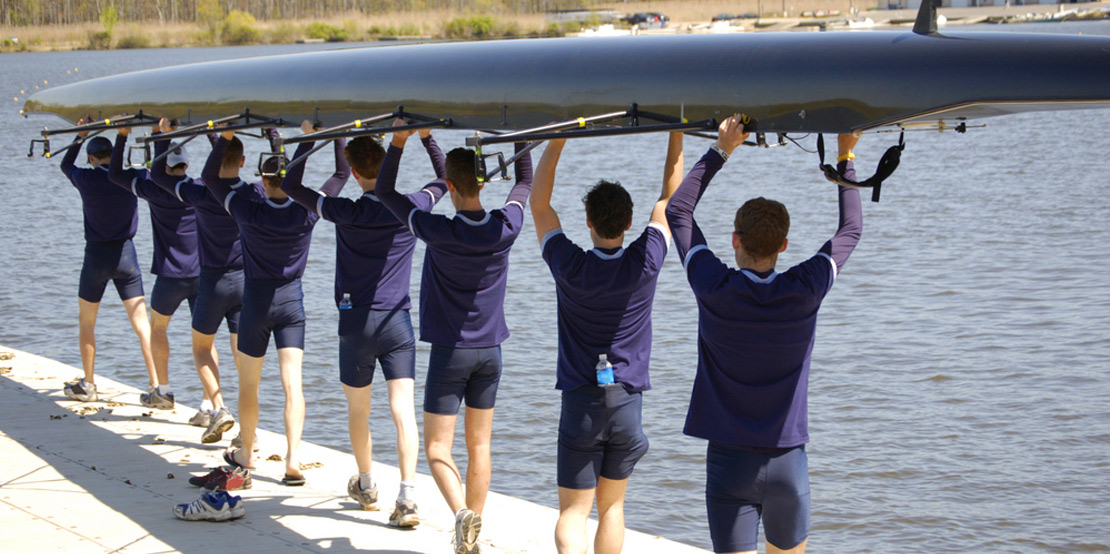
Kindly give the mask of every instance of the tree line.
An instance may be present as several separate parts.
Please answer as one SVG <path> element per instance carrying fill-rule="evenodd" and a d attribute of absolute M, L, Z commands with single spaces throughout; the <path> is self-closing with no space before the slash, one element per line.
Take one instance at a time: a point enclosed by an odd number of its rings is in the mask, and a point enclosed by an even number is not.
<path fill-rule="evenodd" d="M 602 3 L 592 0 L 0 0 L 0 21 L 8 26 L 57 25 L 100 22 L 105 12 L 114 10 L 120 21 L 154 21 L 162 23 L 202 23 L 235 10 L 246 12 L 258 20 L 285 19 L 324 18 L 353 13 L 370 14 L 396 12 L 419 12 L 429 10 L 453 10 L 460 13 L 525 14 L 571 9 L 591 8 Z"/>

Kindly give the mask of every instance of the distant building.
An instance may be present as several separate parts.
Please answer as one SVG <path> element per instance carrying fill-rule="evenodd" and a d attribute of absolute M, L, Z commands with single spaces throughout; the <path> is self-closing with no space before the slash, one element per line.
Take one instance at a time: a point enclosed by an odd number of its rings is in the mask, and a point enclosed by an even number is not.
<path fill-rule="evenodd" d="M 968 7 L 991 6 L 1004 6 L 1008 4 L 1014 6 L 1023 5 L 1046 4 L 1073 3 L 1080 3 L 1079 0 L 1010 0 L 1008 3 L 1007 0 L 942 0 L 942 7 Z M 880 9 L 919 9 L 922 0 L 879 0 L 877 7 Z M 1088 2 L 1095 0 L 1086 0 Z"/>

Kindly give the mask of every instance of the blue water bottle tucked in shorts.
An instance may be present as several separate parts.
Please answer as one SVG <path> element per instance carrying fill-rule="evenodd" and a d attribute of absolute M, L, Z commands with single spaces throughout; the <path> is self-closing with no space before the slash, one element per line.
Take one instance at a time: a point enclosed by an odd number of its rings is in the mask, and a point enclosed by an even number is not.
<path fill-rule="evenodd" d="M 595 366 L 598 386 L 602 386 L 615 383 L 614 373 L 612 365 L 607 361 L 607 354 L 599 354 L 599 359 L 597 365 Z"/>
<path fill-rule="evenodd" d="M 350 293 L 344 293 L 342 298 L 339 303 L 339 310 L 349 310 L 353 308 L 353 305 L 350 297 Z"/>

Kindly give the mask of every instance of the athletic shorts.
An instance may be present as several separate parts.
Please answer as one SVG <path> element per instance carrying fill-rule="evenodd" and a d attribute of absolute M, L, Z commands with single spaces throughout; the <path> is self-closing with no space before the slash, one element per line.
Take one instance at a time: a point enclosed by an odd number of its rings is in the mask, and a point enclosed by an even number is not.
<path fill-rule="evenodd" d="M 501 374 L 502 362 L 500 346 L 481 348 L 457 348 L 432 344 L 431 348 L 425 388 L 424 412 L 443 415 L 457 415 L 464 398 L 467 407 L 478 409 L 493 409 Z"/>
<path fill-rule="evenodd" d="M 557 482 L 559 487 L 582 490 L 596 488 L 599 476 L 616 481 L 630 478 L 636 463 L 648 452 L 649 443 L 642 429 L 642 392 L 627 392 L 622 385 L 617 384 L 608 386 L 587 385 L 571 391 L 563 391 L 558 437 Z"/>
<path fill-rule="evenodd" d="M 788 449 L 758 449 L 710 441 L 706 458 L 707 468 L 706 501 L 711 538 L 715 552 L 753 551 L 757 549 L 759 524 L 762 517 L 766 541 L 781 549 L 791 549 L 807 539 L 810 529 L 810 494 L 807 459 L 804 445 Z"/>
<path fill-rule="evenodd" d="M 381 364 L 386 381 L 402 378 L 415 379 L 415 340 L 409 310 L 373 310 L 368 307 L 354 307 L 339 311 L 339 353 L 340 379 L 343 384 L 351 387 L 360 388 L 370 385 L 373 379 L 376 362 Z"/>
<path fill-rule="evenodd" d="M 304 349 L 305 325 L 305 314 L 303 306 L 303 295 L 300 279 L 288 280 L 247 279 L 244 283 L 243 300 L 238 341 L 238 352 L 257 358 L 265 355 L 272 334 L 278 349 L 290 347 Z"/>
<path fill-rule="evenodd" d="M 201 268 L 195 306 L 193 313 L 192 328 L 199 333 L 212 336 L 218 331 L 221 321 L 226 320 L 228 332 L 234 334 L 239 332 L 243 292 L 244 276 L 243 269 L 231 269 Z"/>
<path fill-rule="evenodd" d="M 199 277 L 191 278 L 171 278 L 158 276 L 152 291 L 150 304 L 153 311 L 165 316 L 172 316 L 183 301 L 187 301 L 191 313 L 194 309 L 199 286 Z"/>
<path fill-rule="evenodd" d="M 79 289 L 79 298 L 92 303 L 99 303 L 109 281 L 113 282 L 122 301 L 144 295 L 141 270 L 138 264 L 136 252 L 132 241 L 128 239 L 122 241 L 100 242 L 86 242 L 83 265 L 80 276 Z"/>

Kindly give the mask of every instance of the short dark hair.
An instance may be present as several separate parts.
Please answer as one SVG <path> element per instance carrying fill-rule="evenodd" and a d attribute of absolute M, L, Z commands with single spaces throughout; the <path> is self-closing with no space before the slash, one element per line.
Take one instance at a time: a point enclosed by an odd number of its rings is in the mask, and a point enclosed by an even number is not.
<path fill-rule="evenodd" d="M 789 230 L 790 222 L 788 211 L 782 203 L 761 197 L 746 201 L 737 212 L 734 221 L 734 229 L 747 254 L 757 259 L 767 258 L 780 252 Z"/>
<path fill-rule="evenodd" d="M 476 174 L 475 159 L 476 153 L 472 150 L 460 147 L 452 150 L 446 155 L 446 176 L 452 183 L 461 196 L 469 198 L 478 197 L 480 189 Z"/>
<path fill-rule="evenodd" d="M 264 160 L 260 167 L 260 171 L 263 175 L 262 179 L 265 184 L 269 186 L 279 186 L 283 178 L 278 174 L 281 166 L 278 156 L 270 156 Z"/>
<path fill-rule="evenodd" d="M 221 166 L 224 167 L 235 166 L 239 166 L 243 158 L 243 144 L 238 137 L 232 137 L 224 154 Z"/>
<path fill-rule="evenodd" d="M 188 162 L 182 162 L 171 167 L 168 169 L 175 170 L 184 170 L 188 164 L 186 163 Z"/>
<path fill-rule="evenodd" d="M 610 182 L 602 180 L 587 191 L 582 200 L 585 205 L 588 220 L 597 234 L 602 238 L 611 239 L 619 237 L 631 224 L 633 213 L 633 201 L 628 192 L 617 182 Z"/>
<path fill-rule="evenodd" d="M 376 178 L 385 156 L 385 151 L 379 142 L 370 136 L 361 136 L 349 142 L 344 149 L 344 155 L 349 165 L 359 173 L 363 178 L 370 179 Z"/>

